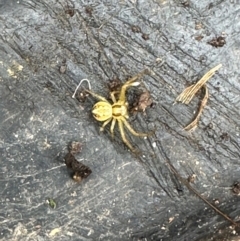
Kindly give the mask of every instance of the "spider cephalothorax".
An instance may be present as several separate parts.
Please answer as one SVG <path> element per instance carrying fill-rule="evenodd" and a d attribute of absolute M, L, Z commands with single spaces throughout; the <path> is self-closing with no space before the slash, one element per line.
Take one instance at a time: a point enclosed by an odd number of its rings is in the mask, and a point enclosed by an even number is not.
<path fill-rule="evenodd" d="M 115 91 L 111 92 L 111 97 L 113 104 L 109 103 L 105 98 L 88 90 L 85 90 L 91 95 L 100 100 L 100 101 L 96 103 L 93 107 L 92 112 L 95 119 L 99 121 L 105 121 L 100 129 L 102 132 L 105 126 L 112 121 L 110 129 L 111 134 L 113 135 L 113 131 L 117 120 L 122 139 L 125 144 L 133 151 L 135 151 L 133 147 L 127 139 L 125 135 L 124 126 L 134 135 L 137 136 L 144 137 L 149 135 L 149 133 L 139 133 L 134 130 L 130 125 L 127 120 L 129 116 L 128 115 L 128 103 L 126 99 L 126 91 L 129 87 L 136 86 L 140 85 L 140 82 L 136 80 L 146 73 L 146 71 L 143 71 L 130 79 L 123 85 L 120 91 Z M 117 101 L 115 95 L 119 93 L 119 98 Z"/>

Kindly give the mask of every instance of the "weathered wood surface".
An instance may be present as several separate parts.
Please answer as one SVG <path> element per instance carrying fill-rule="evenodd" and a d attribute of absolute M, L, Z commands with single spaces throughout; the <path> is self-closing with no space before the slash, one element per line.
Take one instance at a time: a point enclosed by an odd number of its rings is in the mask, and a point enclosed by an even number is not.
<path fill-rule="evenodd" d="M 4 1 L 0 5 L 0 123 L 1 154 L 0 171 L 0 240 L 195 240 L 212 236 L 220 229 L 232 225 L 213 211 L 183 186 L 170 170 L 166 160 L 170 161 L 182 177 L 186 178 L 193 173 L 197 175 L 195 183 L 191 185 L 210 201 L 219 200 L 218 207 L 236 221 L 239 217 L 239 197 L 232 194 L 230 186 L 240 178 L 240 136 L 239 31 L 240 5 L 238 1 L 192 1 L 180 3 L 176 1 L 91 1 L 36 0 Z M 147 110 L 145 115 L 139 113 L 130 120 L 135 129 L 145 131 L 157 128 L 156 135 L 143 140 L 129 135 L 128 137 L 142 152 L 140 159 L 133 156 L 123 145 L 118 131 L 113 141 L 108 131 L 99 135 L 99 125 L 91 115 L 91 108 L 95 100 L 89 97 L 85 103 L 80 103 L 70 97 L 81 78 L 88 78 L 91 82 L 92 90 L 104 96 L 108 96 L 108 79 L 118 78 L 123 81 L 146 68 L 152 72 L 142 79 L 151 92 L 155 105 Z M 198 95 L 190 105 L 173 104 L 175 99 L 182 90 L 199 79 L 210 69 L 220 63 L 224 66 L 208 82 L 210 97 L 196 130 L 190 134 L 183 129 L 193 118 L 200 100 Z M 76 157 L 89 167 L 94 172 L 79 185 L 73 182 L 64 163 L 63 158 L 71 141 L 84 142 L 82 153 Z M 226 45 L 217 48 L 206 43 L 222 34 L 226 34 Z M 52 209 L 44 203 L 49 198 L 56 200 L 57 208 Z M 59 70 L 62 65 L 67 65 L 66 73 L 62 74 Z M 131 100 L 134 93 L 133 89 L 128 95 Z M 137 25 L 142 33 L 135 32 Z"/>

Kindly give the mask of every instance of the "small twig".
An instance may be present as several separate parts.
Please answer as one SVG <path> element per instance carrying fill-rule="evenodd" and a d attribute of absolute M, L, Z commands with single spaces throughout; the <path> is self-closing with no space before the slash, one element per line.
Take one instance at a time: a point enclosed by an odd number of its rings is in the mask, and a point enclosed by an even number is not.
<path fill-rule="evenodd" d="M 85 80 L 88 84 L 89 88 L 90 91 L 91 89 L 91 85 L 89 80 L 87 79 L 82 79 L 76 88 L 74 94 L 73 93 L 72 98 L 75 98 L 76 93 L 78 89 Z"/>
<path fill-rule="evenodd" d="M 188 183 L 188 181 L 181 177 L 179 173 L 177 171 L 168 160 L 167 162 L 170 167 L 170 168 L 172 171 L 185 186 L 187 186 L 188 189 L 194 193 L 202 200 L 208 205 L 217 213 L 223 217 L 234 225 L 239 227 L 240 225 L 237 223 L 231 218 L 224 213 L 216 207 L 206 199 Z"/>

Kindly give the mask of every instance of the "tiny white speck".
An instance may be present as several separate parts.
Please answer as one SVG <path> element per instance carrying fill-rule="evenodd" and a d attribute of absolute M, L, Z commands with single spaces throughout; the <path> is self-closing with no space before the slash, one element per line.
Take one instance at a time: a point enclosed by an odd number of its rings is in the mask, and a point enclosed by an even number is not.
<path fill-rule="evenodd" d="M 132 86 L 136 86 L 140 85 L 140 82 L 135 82 L 130 85 Z"/>
<path fill-rule="evenodd" d="M 156 142 L 153 142 L 152 144 L 153 148 L 156 148 Z"/>

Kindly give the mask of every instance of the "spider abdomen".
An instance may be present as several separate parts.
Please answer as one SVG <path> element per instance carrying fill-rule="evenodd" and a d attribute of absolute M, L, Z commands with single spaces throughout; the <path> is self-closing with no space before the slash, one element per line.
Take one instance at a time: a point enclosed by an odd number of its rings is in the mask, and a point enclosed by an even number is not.
<path fill-rule="evenodd" d="M 99 121 L 104 121 L 110 118 L 112 118 L 113 115 L 112 110 L 112 105 L 110 103 L 102 101 L 97 102 L 93 107 L 92 112 L 92 113 L 95 119 Z"/>

